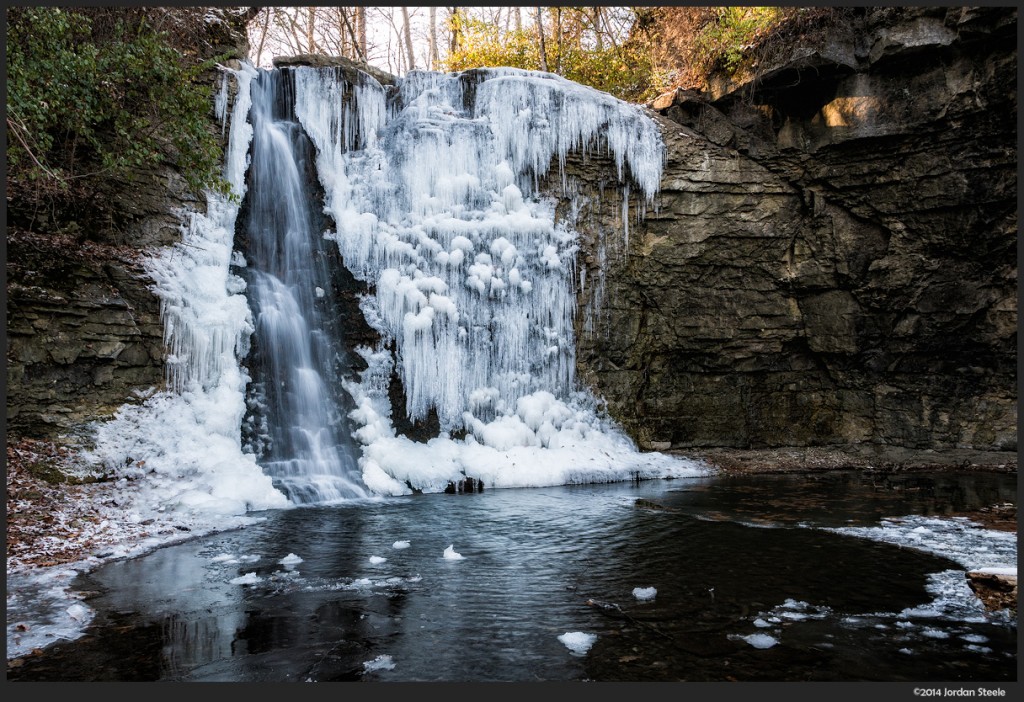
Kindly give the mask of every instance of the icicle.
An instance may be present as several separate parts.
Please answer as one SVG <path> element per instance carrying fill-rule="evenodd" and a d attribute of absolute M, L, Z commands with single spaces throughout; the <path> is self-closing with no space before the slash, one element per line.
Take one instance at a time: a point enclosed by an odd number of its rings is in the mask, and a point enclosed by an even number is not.
<path fill-rule="evenodd" d="M 347 268 L 374 291 L 361 304 L 369 323 L 395 348 L 395 365 L 408 401 L 400 410 L 415 421 L 437 413 L 443 434 L 424 448 L 394 434 L 375 373 L 347 386 L 359 405 L 352 417 L 363 426 L 355 433 L 364 446 L 363 478 L 377 492 L 404 494 L 411 484 L 423 490 L 441 489 L 461 471 L 483 469 L 477 452 L 521 448 L 575 450 L 563 469 L 572 472 L 586 459 L 589 468 L 615 472 L 635 462 L 635 446 L 596 412 L 596 401 L 576 389 L 574 325 L 577 235 L 563 223 L 555 223 L 554 201 L 537 193 L 536 186 L 555 160 L 561 169 L 569 152 L 611 152 L 627 202 L 632 181 L 652 200 L 660 181 L 664 150 L 657 127 L 634 106 L 552 75 L 513 69 L 487 69 L 457 74 L 412 71 L 401 82 L 398 96 L 387 102 L 382 86 L 365 78 L 353 84 L 339 70 L 300 68 L 295 70 L 297 117 L 317 149 L 318 174 L 325 191 L 325 208 L 337 228 L 325 236 L 336 241 Z M 496 483 L 516 484 L 515 470 L 488 478 Z M 465 442 L 453 442 L 447 435 L 461 429 L 470 433 Z M 384 350 L 364 352 L 378 359 Z"/>

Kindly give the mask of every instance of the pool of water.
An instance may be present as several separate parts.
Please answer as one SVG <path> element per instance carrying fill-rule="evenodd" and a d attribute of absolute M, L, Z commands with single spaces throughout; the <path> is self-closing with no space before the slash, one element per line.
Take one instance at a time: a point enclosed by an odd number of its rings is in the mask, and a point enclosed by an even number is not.
<path fill-rule="evenodd" d="M 749 680 L 1016 681 L 1016 619 L 985 611 L 966 587 L 964 559 L 1016 559 L 1016 542 L 949 517 L 961 511 L 1016 500 L 1016 475 L 982 473 L 890 474 L 840 473 L 725 477 L 550 488 L 494 490 L 462 495 L 433 494 L 268 512 L 258 525 L 165 547 L 143 557 L 107 564 L 74 583 L 96 615 L 83 638 L 55 644 L 8 672 L 8 680 L 331 681 L 700 681 Z M 946 524 L 957 528 L 945 536 L 960 545 L 953 557 L 927 552 Z M 885 524 L 905 529 L 892 543 L 871 536 Z"/>

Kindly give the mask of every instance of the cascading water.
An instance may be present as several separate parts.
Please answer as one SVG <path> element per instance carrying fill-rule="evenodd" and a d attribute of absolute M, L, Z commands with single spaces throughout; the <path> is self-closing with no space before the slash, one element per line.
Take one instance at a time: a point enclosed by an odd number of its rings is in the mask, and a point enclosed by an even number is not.
<path fill-rule="evenodd" d="M 362 449 L 361 477 L 373 493 L 392 494 L 449 489 L 452 485 L 527 486 L 659 477 L 698 473 L 695 464 L 660 454 L 641 454 L 615 424 L 598 413 L 596 399 L 575 384 L 576 235 L 571 221 L 555 221 L 555 200 L 540 193 L 539 183 L 555 160 L 561 168 L 572 151 L 608 153 L 617 165 L 626 220 L 630 182 L 652 201 L 660 181 L 664 148 L 657 127 L 634 106 L 550 74 L 510 69 L 483 69 L 453 74 L 412 71 L 390 92 L 366 74 L 303 67 L 289 70 L 295 81 L 295 115 L 317 150 L 317 171 L 325 193 L 325 210 L 337 227 L 324 236 L 336 241 L 347 269 L 371 291 L 362 301 L 363 313 L 383 339 L 377 347 L 359 349 L 369 365 L 360 383 L 345 383 L 359 407 L 351 414 Z M 420 421 L 435 412 L 441 433 L 424 445 L 397 434 L 391 421 L 393 411 Z M 405 391 L 406 407 L 391 407 L 386 385 L 394 368 Z"/>
<path fill-rule="evenodd" d="M 251 90 L 250 122 L 253 128 L 248 195 L 248 214 L 244 223 L 246 274 L 255 327 L 251 369 L 263 433 L 259 436 L 260 463 L 279 489 L 298 504 L 367 496 L 360 479 L 353 444 L 344 431 L 335 366 L 342 354 L 337 332 L 329 335 L 326 321 L 339 315 L 333 296 L 324 240 L 310 204 L 314 201 L 303 172 L 312 158 L 310 143 L 291 115 L 293 86 L 288 73 L 262 72 Z"/>
<path fill-rule="evenodd" d="M 234 98 L 224 86 L 215 104 L 228 132 L 225 175 L 236 198 L 207 193 L 207 212 L 187 214 L 182 243 L 158 252 L 147 265 L 163 307 L 169 388 L 123 408 L 97 430 L 93 458 L 137 488 L 137 505 L 152 504 L 154 513 L 231 515 L 301 503 L 446 490 L 454 486 L 525 487 L 691 476 L 707 472 L 704 465 L 665 454 L 641 453 L 575 378 L 576 255 L 579 241 L 572 218 L 556 219 L 556 202 L 539 187 L 553 163 L 561 169 L 569 152 L 608 154 L 616 165 L 623 211 L 621 240 L 597 242 L 596 254 L 626 246 L 629 188 L 650 203 L 660 183 L 663 147 L 657 126 L 636 107 L 550 74 L 508 69 L 483 69 L 453 74 L 412 72 L 387 89 L 367 74 L 334 68 L 255 69 L 245 64 L 224 74 L 236 81 Z M 341 349 L 346 320 L 334 304 L 336 264 L 367 289 L 359 308 L 380 342 L 356 348 L 363 369 L 357 377 Z M 436 414 L 441 432 L 424 444 L 395 431 L 394 411 L 417 421 Z M 404 388 L 405 406 L 391 407 L 395 376 Z"/>

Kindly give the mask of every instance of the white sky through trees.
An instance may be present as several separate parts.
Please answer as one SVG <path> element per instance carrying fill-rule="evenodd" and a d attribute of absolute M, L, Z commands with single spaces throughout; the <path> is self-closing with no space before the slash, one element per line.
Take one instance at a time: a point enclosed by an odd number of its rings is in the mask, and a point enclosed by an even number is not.
<path fill-rule="evenodd" d="M 250 59 L 256 67 L 271 67 L 274 57 L 310 53 L 355 57 L 351 37 L 359 34 L 355 20 L 358 9 L 365 12 L 367 63 L 396 75 L 402 75 L 410 69 L 405 36 L 411 37 L 415 69 L 439 69 L 430 61 L 431 12 L 433 8 L 438 58 L 443 62 L 450 50 L 452 33 L 450 21 L 454 10 L 471 19 L 494 25 L 502 32 L 513 31 L 519 27 L 528 31 L 536 26 L 537 7 L 445 7 L 405 6 L 383 7 L 264 7 L 249 25 Z M 600 33 L 592 32 L 596 44 L 606 36 L 617 42 L 626 38 L 633 21 L 633 13 L 628 7 L 601 7 Z M 409 17 L 409 33 L 405 32 L 405 14 Z M 550 19 L 545 17 L 544 24 L 548 26 Z"/>

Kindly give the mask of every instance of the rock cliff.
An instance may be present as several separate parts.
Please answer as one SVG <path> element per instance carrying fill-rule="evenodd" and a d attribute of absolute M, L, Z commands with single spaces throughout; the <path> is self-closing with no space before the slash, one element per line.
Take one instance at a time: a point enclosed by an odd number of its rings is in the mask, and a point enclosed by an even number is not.
<path fill-rule="evenodd" d="M 7 330 L 7 429 L 9 442 L 20 437 L 88 439 L 87 424 L 110 416 L 124 402 L 137 402 L 150 390 L 164 387 L 164 352 L 160 306 L 139 258 L 143 250 L 180 241 L 184 211 L 202 211 L 205 204 L 189 191 L 181 174 L 171 163 L 135 172 L 132 182 L 108 182 L 105 195 L 114 214 L 106 221 L 96 221 L 85 212 L 43 212 L 8 199 L 6 248 Z M 195 52 L 202 58 L 246 55 L 245 23 L 251 11 L 209 8 L 203 19 L 203 8 L 192 8 L 202 19 L 189 26 L 195 28 Z M 211 70 L 202 78 L 219 85 L 219 71 Z M 221 132 L 210 104 L 210 129 Z"/>
<path fill-rule="evenodd" d="M 593 238 L 584 270 L 578 363 L 582 376 L 608 401 L 609 409 L 644 445 L 660 448 L 853 445 L 863 443 L 922 449 L 1016 450 L 1017 211 L 1016 206 L 1016 10 L 1012 8 L 883 8 L 859 12 L 848 32 L 833 33 L 820 46 L 800 47 L 744 82 L 714 81 L 707 95 L 677 90 L 653 101 L 669 151 L 660 196 L 641 222 L 632 222 L 629 241 L 598 270 Z M 598 228 L 611 227 L 621 215 L 621 204 L 593 196 L 581 216 Z M 592 163 L 573 174 L 590 194 L 599 191 L 600 165 Z"/>

